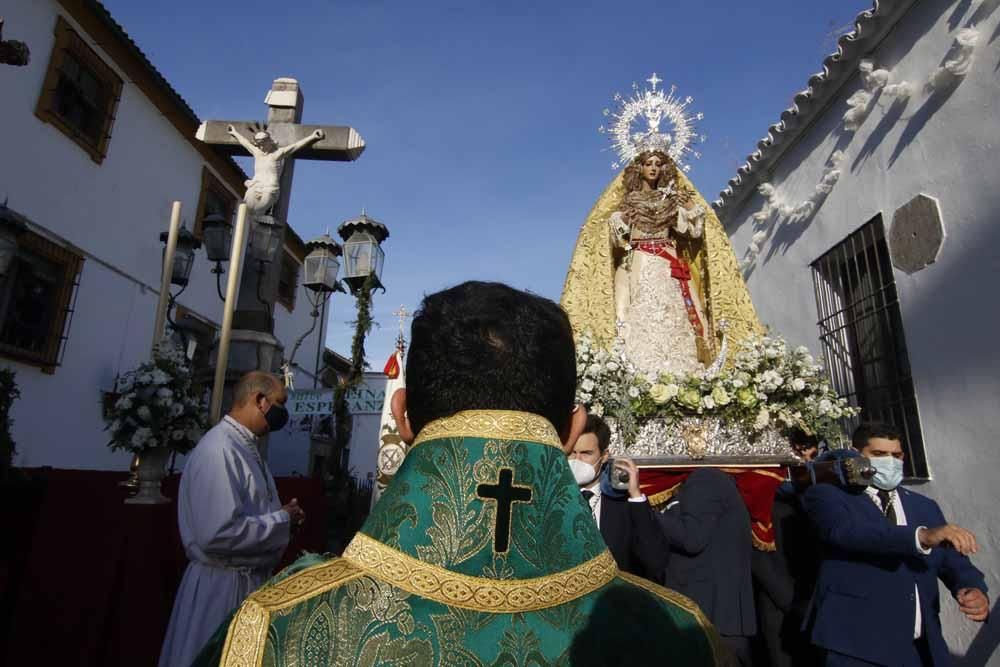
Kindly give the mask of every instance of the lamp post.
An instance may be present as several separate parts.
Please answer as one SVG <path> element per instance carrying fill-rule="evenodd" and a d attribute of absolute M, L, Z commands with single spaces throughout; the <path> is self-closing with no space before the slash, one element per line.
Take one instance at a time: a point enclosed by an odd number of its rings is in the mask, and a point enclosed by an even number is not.
<path fill-rule="evenodd" d="M 222 291 L 221 276 L 224 272 L 222 264 L 230 260 L 233 231 L 233 225 L 227 218 L 218 213 L 211 213 L 202 219 L 202 235 L 207 259 L 216 265 L 210 270 L 216 277 L 218 295 L 221 301 L 226 299 Z"/>
<path fill-rule="evenodd" d="M 168 292 L 168 298 L 164 317 L 172 330 L 179 332 L 184 345 L 187 346 L 187 336 L 177 325 L 172 316 L 178 296 L 187 288 L 194 262 L 195 251 L 201 247 L 201 242 L 182 224 L 176 235 L 172 260 L 169 267 L 170 273 L 170 284 L 181 288 L 176 292 Z M 171 232 L 167 231 L 160 234 L 160 240 L 164 245 L 164 272 L 168 270 L 167 255 Z"/>
<path fill-rule="evenodd" d="M 380 244 L 389 237 L 389 230 L 384 224 L 370 217 L 363 211 L 360 217 L 346 221 L 338 229 L 338 233 L 344 240 L 344 257 L 345 271 L 344 280 L 356 297 L 370 279 L 373 288 L 384 288 L 380 279 L 384 261 L 384 252 Z"/>
<path fill-rule="evenodd" d="M 304 276 L 303 285 L 309 290 L 307 297 L 312 307 L 311 315 L 312 323 L 309 329 L 297 339 L 288 358 L 284 364 L 284 370 L 287 388 L 292 389 L 292 373 L 291 369 L 296 353 L 303 342 L 315 329 L 322 308 L 324 312 L 326 303 L 334 291 L 344 291 L 337 280 L 340 264 L 338 257 L 342 255 L 341 246 L 327 234 L 325 234 L 306 243 L 307 254 L 304 261 Z"/>

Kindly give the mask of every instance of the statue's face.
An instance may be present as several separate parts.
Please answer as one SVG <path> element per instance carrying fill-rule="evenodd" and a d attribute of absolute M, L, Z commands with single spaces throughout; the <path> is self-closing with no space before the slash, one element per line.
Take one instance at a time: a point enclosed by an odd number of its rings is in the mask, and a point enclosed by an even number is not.
<path fill-rule="evenodd" d="M 277 147 L 276 144 L 267 132 L 259 132 L 254 135 L 254 142 L 262 151 L 269 153 L 275 151 Z"/>
<path fill-rule="evenodd" d="M 654 154 L 647 157 L 640 165 L 640 172 L 643 180 L 651 184 L 655 184 L 659 179 L 665 166 L 663 160 L 659 155 Z"/>

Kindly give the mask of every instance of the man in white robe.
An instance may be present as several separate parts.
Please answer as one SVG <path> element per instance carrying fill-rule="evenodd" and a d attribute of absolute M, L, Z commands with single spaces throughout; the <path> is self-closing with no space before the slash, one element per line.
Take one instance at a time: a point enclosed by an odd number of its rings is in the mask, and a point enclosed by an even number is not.
<path fill-rule="evenodd" d="M 178 503 L 179 529 L 189 562 L 177 593 L 159 663 L 160 667 L 188 667 L 202 647 L 228 615 L 269 578 L 288 545 L 291 528 L 305 520 L 296 498 L 282 507 L 273 478 L 257 447 L 260 436 L 281 429 L 287 421 L 287 391 L 275 375 L 253 371 L 242 378 L 235 387 L 232 411 L 208 431 L 188 457 L 180 483 Z"/>

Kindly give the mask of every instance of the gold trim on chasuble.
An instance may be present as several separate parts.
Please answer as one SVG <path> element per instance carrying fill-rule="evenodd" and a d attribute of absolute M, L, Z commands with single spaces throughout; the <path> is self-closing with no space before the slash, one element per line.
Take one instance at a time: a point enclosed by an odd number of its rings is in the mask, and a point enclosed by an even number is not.
<path fill-rule="evenodd" d="M 423 562 L 359 532 L 344 551 L 343 558 L 375 577 L 412 594 L 450 606 L 488 613 L 513 613 L 534 611 L 566 603 L 588 594 L 608 584 L 619 574 L 616 564 L 609 551 L 605 550 L 595 558 L 562 572 L 530 579 L 494 579 L 465 575 Z"/>
<path fill-rule="evenodd" d="M 625 572 L 620 572 L 618 576 L 625 581 L 649 592 L 692 615 L 707 637 L 713 656 L 713 662 L 718 666 L 731 664 L 724 658 L 728 655 L 728 650 L 721 644 L 721 639 L 716 630 L 697 604 L 689 598 L 671 589 L 666 588 L 641 577 Z"/>
<path fill-rule="evenodd" d="M 220 662 L 220 667 L 260 667 L 263 660 L 271 613 L 294 605 L 314 596 L 328 591 L 365 574 L 350 562 L 337 558 L 301 571 L 279 582 L 265 586 L 253 593 L 241 606 L 229 627 Z"/>
<path fill-rule="evenodd" d="M 527 412 L 499 410 L 466 410 L 447 417 L 432 421 L 421 429 L 410 449 L 429 441 L 447 438 L 477 438 L 525 441 L 552 446 L 562 450 L 563 445 L 553 425 L 547 419 Z"/>

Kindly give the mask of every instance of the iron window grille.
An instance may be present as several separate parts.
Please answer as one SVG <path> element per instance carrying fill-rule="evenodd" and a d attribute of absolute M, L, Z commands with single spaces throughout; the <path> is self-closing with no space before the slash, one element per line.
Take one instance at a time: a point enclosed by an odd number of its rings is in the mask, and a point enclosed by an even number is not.
<path fill-rule="evenodd" d="M 916 398 L 895 282 L 881 215 L 879 214 L 811 264 L 818 314 L 818 327 L 825 360 L 835 391 L 852 405 L 861 408 L 860 416 L 843 423 L 849 433 L 861 421 L 880 421 L 892 423 L 903 432 L 905 453 L 904 470 L 907 479 L 927 479 L 929 475 Z"/>

